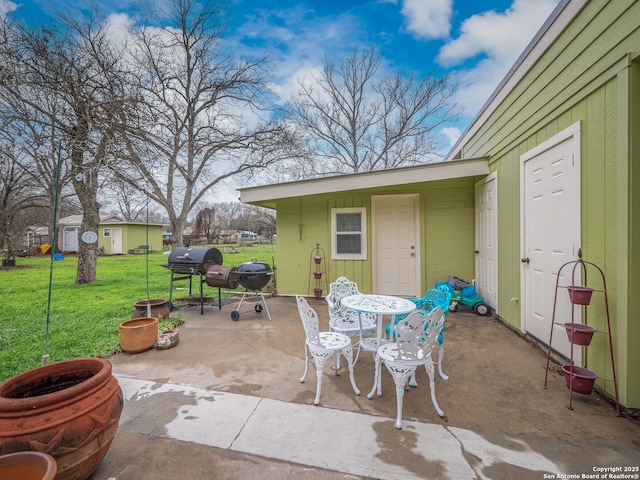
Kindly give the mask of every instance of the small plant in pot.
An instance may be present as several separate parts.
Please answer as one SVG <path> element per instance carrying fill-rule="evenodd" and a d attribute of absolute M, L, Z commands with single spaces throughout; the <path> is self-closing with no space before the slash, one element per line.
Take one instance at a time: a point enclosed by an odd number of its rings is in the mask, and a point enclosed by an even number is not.
<path fill-rule="evenodd" d="M 15 255 L 14 251 L 9 244 L 8 248 L 5 249 L 2 261 L 2 267 L 14 267 L 16 266 L 15 259 Z"/>

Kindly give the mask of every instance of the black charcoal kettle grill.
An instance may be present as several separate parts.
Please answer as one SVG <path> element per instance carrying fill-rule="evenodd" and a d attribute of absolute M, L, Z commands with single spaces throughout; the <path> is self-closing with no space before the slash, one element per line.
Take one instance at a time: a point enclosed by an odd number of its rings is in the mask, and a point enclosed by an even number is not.
<path fill-rule="evenodd" d="M 238 266 L 236 272 L 237 280 L 245 289 L 237 308 L 231 312 L 231 319 L 237 321 L 240 316 L 240 309 L 247 295 L 260 296 L 260 301 L 254 305 L 255 312 L 260 313 L 263 309 L 266 311 L 268 319 L 272 320 L 267 306 L 262 289 L 270 282 L 273 275 L 273 271 L 268 263 L 263 262 L 259 262 L 256 258 L 252 258 L 252 261 L 243 263 Z"/>

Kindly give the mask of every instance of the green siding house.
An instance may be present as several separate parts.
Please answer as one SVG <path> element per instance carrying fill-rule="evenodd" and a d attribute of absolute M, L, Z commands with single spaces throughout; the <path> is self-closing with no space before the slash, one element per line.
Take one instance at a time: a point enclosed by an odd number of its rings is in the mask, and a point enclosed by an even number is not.
<path fill-rule="evenodd" d="M 315 269 L 310 259 L 316 243 L 326 250 L 325 266 L 329 282 L 342 274 L 358 282 L 364 292 L 414 296 L 453 275 L 472 280 L 500 320 L 543 344 L 551 346 L 555 353 L 597 372 L 596 385 L 614 398 L 614 365 L 620 404 L 635 410 L 640 406 L 640 259 L 640 2 L 629 0 L 608 1 L 562 0 L 443 162 L 416 167 L 241 189 L 241 201 L 276 209 L 278 220 L 278 288 L 280 294 L 311 294 L 310 272 Z M 572 321 L 591 324 L 598 331 L 587 348 L 569 344 L 563 324 Z M 588 285 L 596 290 L 588 307 L 571 306 L 565 287 L 574 284 Z M 577 263 L 580 254 L 586 265 Z"/>
<path fill-rule="evenodd" d="M 116 215 L 110 214 L 101 215 L 98 227 L 97 246 L 102 248 L 105 255 L 125 254 L 132 250 L 136 250 L 139 246 L 148 244 L 150 251 L 162 251 L 163 247 L 162 236 L 163 225 L 124 221 Z M 82 215 L 70 215 L 59 220 L 59 237 L 57 242 L 61 247 L 61 252 L 77 252 L 81 241 L 79 234 L 82 223 Z"/>

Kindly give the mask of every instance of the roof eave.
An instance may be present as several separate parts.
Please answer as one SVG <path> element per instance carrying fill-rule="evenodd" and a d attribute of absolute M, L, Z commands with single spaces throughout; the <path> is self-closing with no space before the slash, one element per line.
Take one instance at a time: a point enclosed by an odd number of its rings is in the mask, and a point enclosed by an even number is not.
<path fill-rule="evenodd" d="M 276 200 L 310 195 L 342 192 L 383 187 L 391 185 L 402 185 L 475 176 L 487 175 L 489 171 L 488 160 L 484 158 L 435 163 L 418 166 L 358 173 L 261 186 L 240 188 L 240 202 L 274 208 Z"/>

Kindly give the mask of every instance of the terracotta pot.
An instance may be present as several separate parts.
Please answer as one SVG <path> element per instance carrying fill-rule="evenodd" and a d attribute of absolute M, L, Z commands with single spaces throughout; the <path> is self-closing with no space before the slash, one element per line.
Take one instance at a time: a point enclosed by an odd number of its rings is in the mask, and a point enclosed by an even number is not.
<path fill-rule="evenodd" d="M 319 265 L 321 262 L 321 257 L 317 256 L 315 257 L 314 258 L 315 264 Z"/>
<path fill-rule="evenodd" d="M 83 358 L 53 363 L 30 370 L 11 378 L 0 384 L 0 455 L 30 450 L 50 454 L 57 462 L 57 480 L 86 480 L 91 476 L 105 456 L 116 433 L 123 406 L 123 396 L 121 388 L 112 373 L 111 364 L 106 360 L 98 358 Z"/>
<path fill-rule="evenodd" d="M 314 288 L 314 296 L 316 299 L 320 299 L 322 295 L 322 289 L 320 288 Z"/>
<path fill-rule="evenodd" d="M 322 275 L 322 272 L 314 272 L 314 278 L 317 280 L 321 279 Z"/>
<path fill-rule="evenodd" d="M 129 353 L 141 353 L 153 347 L 157 341 L 158 335 L 158 319 L 154 317 L 141 317 L 123 322 L 119 326 L 120 341 L 122 350 Z"/>
<path fill-rule="evenodd" d="M 54 458 L 47 454 L 39 452 L 28 451 L 26 452 L 21 452 L 0 456 L 0 479 L 39 480 L 54 480 L 57 470 L 57 465 Z"/>
<path fill-rule="evenodd" d="M 161 318 L 165 319 L 170 317 L 170 310 L 168 307 L 168 301 L 164 299 L 151 299 L 149 300 L 144 300 L 134 303 L 135 310 L 133 312 L 131 316 L 132 319 L 144 317 L 148 317 L 147 306 L 150 305 L 151 316 L 159 319 Z"/>

